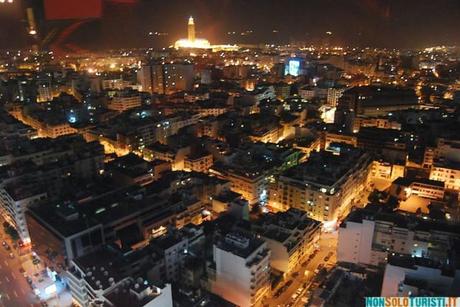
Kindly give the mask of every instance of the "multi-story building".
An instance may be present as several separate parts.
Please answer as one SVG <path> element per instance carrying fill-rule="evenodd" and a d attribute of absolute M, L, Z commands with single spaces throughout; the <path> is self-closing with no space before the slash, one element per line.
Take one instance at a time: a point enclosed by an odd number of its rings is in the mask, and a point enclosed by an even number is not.
<path fill-rule="evenodd" d="M 184 170 L 189 171 L 199 172 L 203 173 L 207 173 L 211 167 L 213 163 L 213 156 L 209 153 L 205 153 L 198 154 L 200 153 L 192 154 L 189 155 L 185 158 L 184 163 Z"/>
<path fill-rule="evenodd" d="M 385 269 L 381 293 L 381 297 L 405 297 L 436 296 L 455 297 L 459 294 L 457 282 L 460 277 L 460 270 L 452 265 L 443 265 L 436 261 L 424 258 L 412 257 L 405 255 L 390 255 Z"/>
<path fill-rule="evenodd" d="M 194 67 L 192 63 L 184 62 L 173 63 L 159 63 L 143 66 L 138 72 L 138 81 L 141 85 L 143 90 L 151 93 L 166 94 L 171 94 L 182 91 L 188 91 L 192 89 L 194 78 Z"/>
<path fill-rule="evenodd" d="M 85 149 L 86 146 L 94 145 L 95 143 L 88 144 L 79 136 L 68 136 L 55 139 L 47 138 L 41 138 L 30 140 L 26 138 L 16 138 L 11 142 L 5 142 L 0 145 L 0 166 L 3 166 L 11 164 L 15 162 L 22 162 L 30 160 L 37 165 L 42 165 L 50 162 L 55 161 L 72 154 L 75 151 L 79 151 L 79 148 L 83 148 L 83 151 L 90 151 L 89 147 Z"/>
<path fill-rule="evenodd" d="M 262 170 L 258 169 L 248 169 L 247 171 L 243 170 L 244 166 L 237 168 L 228 168 L 224 166 L 221 169 L 218 165 L 214 165 L 210 172 L 216 175 L 221 178 L 231 181 L 231 187 L 232 191 L 240 194 L 251 204 L 257 203 L 261 200 L 261 196 L 267 193 L 267 183 L 266 174 Z"/>
<path fill-rule="evenodd" d="M 102 146 L 96 142 L 85 143 L 82 139 L 62 139 L 61 142 L 45 142 L 45 144 L 54 144 L 57 146 L 54 151 L 40 150 L 36 152 L 26 152 L 10 157 L 14 162 L 0 168 L 0 186 L 15 182 L 24 179 L 33 180 L 38 183 L 44 184 L 47 192 L 53 194 L 58 192 L 64 178 L 91 178 L 97 176 L 103 172 L 104 166 L 104 155 Z M 25 146 L 34 144 L 23 144 Z M 36 155 L 42 153 L 41 157 Z"/>
<path fill-rule="evenodd" d="M 356 135 L 338 133 L 328 132 L 327 131 L 324 135 L 324 145 L 323 149 L 327 149 L 332 143 L 341 143 L 350 145 L 354 147 L 358 147 L 358 141 Z"/>
<path fill-rule="evenodd" d="M 171 164 L 168 162 L 159 160 L 147 161 L 132 153 L 125 156 L 119 157 L 108 163 L 106 167 L 106 172 L 110 174 L 117 182 L 128 185 L 133 184 L 146 185 L 159 179 L 161 175 L 161 173 L 166 171 L 171 170 Z"/>
<path fill-rule="evenodd" d="M 345 90 L 345 88 L 341 87 L 330 87 L 328 88 L 327 89 L 327 104 L 332 107 L 336 107 L 339 99 L 342 97 L 343 93 Z"/>
<path fill-rule="evenodd" d="M 189 241 L 187 237 L 183 236 L 178 233 L 168 234 L 159 237 L 152 240 L 150 244 L 154 249 L 156 251 L 164 257 L 165 267 L 165 272 L 164 276 L 165 280 L 170 281 L 179 281 L 181 277 L 181 269 L 187 256 L 189 247 Z"/>
<path fill-rule="evenodd" d="M 29 206 L 48 197 L 55 198 L 60 194 L 65 182 L 72 180 L 88 179 L 99 175 L 103 170 L 103 161 L 104 157 L 102 147 L 97 143 L 86 143 L 78 138 L 53 140 L 34 140 L 21 143 L 25 151 L 13 152 L 10 159 L 13 163 L 0 167 L 0 212 L 6 221 L 15 228 L 24 243 L 30 243 L 30 238 L 24 215 Z M 47 144 L 57 146 L 50 149 L 40 147 Z"/>
<path fill-rule="evenodd" d="M 344 91 L 342 97 L 338 100 L 337 109 L 335 113 L 335 123 L 345 126 L 347 131 L 351 132 L 353 118 L 357 115 L 373 116 L 377 117 L 382 116 L 386 116 L 391 112 L 419 107 L 419 101 L 414 90 L 409 88 L 388 87 L 378 86 L 361 86 L 348 89 Z"/>
<path fill-rule="evenodd" d="M 18 233 L 21 240 L 25 245 L 31 242 L 30 237 L 25 218 L 25 212 L 29 205 L 44 200 L 47 196 L 46 190 L 40 185 L 35 182 L 23 182 L 19 181 L 0 188 L 0 213 L 5 221 L 14 227 Z"/>
<path fill-rule="evenodd" d="M 30 205 L 26 213 L 26 219 L 31 239 L 35 247 L 34 251 L 38 254 L 40 258 L 54 264 L 54 270 L 59 272 L 69 264 L 71 260 L 87 254 L 98 249 L 105 243 L 105 239 L 102 224 L 90 217 L 79 213 L 73 205 L 67 204 L 68 205 L 45 206 L 41 203 L 34 205 Z"/>
<path fill-rule="evenodd" d="M 37 131 L 31 127 L 22 123 L 14 117 L 3 110 L 0 110 L 0 136 L 3 138 L 27 138 L 31 139 L 37 137 Z M 1 161 L 0 164 L 1 166 Z"/>
<path fill-rule="evenodd" d="M 315 138 L 314 138 L 295 139 L 292 144 L 292 147 L 303 152 L 307 159 L 311 154 L 311 153 L 316 151 L 320 151 L 321 147 L 321 138 L 317 137 Z"/>
<path fill-rule="evenodd" d="M 246 307 L 253 306 L 259 306 L 263 298 L 268 295 L 270 287 L 270 267 L 269 263 L 270 255 L 270 251 L 264 241 L 243 233 L 231 232 L 213 245 L 213 258 L 215 266 L 215 276 L 211 277 L 211 292 L 212 292 L 237 305 Z"/>
<path fill-rule="evenodd" d="M 24 108 L 18 112 L 11 112 L 9 113 L 20 121 L 36 130 L 39 137 L 44 137 L 55 138 L 66 135 L 70 134 L 74 134 L 79 131 L 70 125 L 68 118 L 61 113 L 56 112 L 38 108 L 33 111 L 26 112 L 26 108 Z"/>
<path fill-rule="evenodd" d="M 353 133 L 358 133 L 362 126 L 363 127 L 373 127 L 381 129 L 388 129 L 401 130 L 402 125 L 398 122 L 387 117 L 374 117 L 358 116 L 353 119 L 353 127 L 352 129 Z"/>
<path fill-rule="evenodd" d="M 388 255 L 394 253 L 427 258 L 445 263 L 454 247 L 454 242 L 460 238 L 460 232 L 456 226 L 429 220 L 407 213 L 384 213 L 378 205 L 369 205 L 365 208 L 356 210 L 350 213 L 340 226 L 337 251 L 337 262 L 343 262 L 374 266 L 385 264 L 388 259 Z"/>
<path fill-rule="evenodd" d="M 283 137 L 284 127 L 280 125 L 274 125 L 270 127 L 262 127 L 258 129 L 256 129 L 251 133 L 249 137 L 251 141 L 255 142 L 272 143 L 278 143 L 279 139 Z"/>
<path fill-rule="evenodd" d="M 320 221 L 335 221 L 347 215 L 353 205 L 355 200 L 367 185 L 372 163 L 370 156 L 361 150 L 349 147 L 343 146 L 339 153 L 335 153 L 327 151 L 313 152 L 308 161 L 300 164 L 282 173 L 270 194 L 271 198 L 269 204 L 273 209 L 284 211 L 290 208 L 296 208 L 307 212 L 310 217 Z"/>
<path fill-rule="evenodd" d="M 159 143 L 155 143 L 155 144 L 148 146 L 143 150 L 143 154 L 144 158 L 150 161 L 156 159 L 165 161 L 171 164 L 172 170 L 184 170 L 186 157 L 190 154 L 191 150 L 191 146 L 185 144 L 182 146 L 172 146 L 164 145 Z"/>
<path fill-rule="evenodd" d="M 336 107 L 339 99 L 342 96 L 345 89 L 344 87 L 334 86 L 328 86 L 324 85 L 315 87 L 309 85 L 299 88 L 299 95 L 304 99 L 311 99 L 316 98 L 320 99 L 325 100 L 329 107 Z"/>
<path fill-rule="evenodd" d="M 370 175 L 371 178 L 374 179 L 395 180 L 399 177 L 404 177 L 405 171 L 405 165 L 401 163 L 401 164 L 387 162 L 383 160 L 373 160 L 372 167 Z"/>
<path fill-rule="evenodd" d="M 412 195 L 418 196 L 424 198 L 436 200 L 443 200 L 445 192 L 444 182 L 420 178 L 415 179 L 406 177 L 400 177 L 393 181 L 389 191 L 390 195 L 394 196 L 400 199 L 405 200 L 409 198 Z"/>
<path fill-rule="evenodd" d="M 288 274 L 317 248 L 321 230 L 321 223 L 309 218 L 307 214 L 303 211 L 291 208 L 284 212 L 272 213 L 264 215 L 258 220 L 253 223 L 253 229 L 267 242 L 267 246 L 271 251 L 270 266 L 275 270 L 284 274 Z"/>
<path fill-rule="evenodd" d="M 139 92 L 133 91 L 120 91 L 109 100 L 107 104 L 107 108 L 114 111 L 123 112 L 127 110 L 139 107 L 142 105 L 142 101 Z"/>
<path fill-rule="evenodd" d="M 268 197 L 268 185 L 270 181 L 273 181 L 274 177 L 283 171 L 298 164 L 301 157 L 301 152 L 290 148 L 284 148 L 273 144 L 258 143 L 254 144 L 244 144 L 239 148 L 234 156 L 225 163 L 214 163 L 210 172 L 219 177 L 230 181 L 232 186 L 232 191 L 236 192 L 242 195 L 251 205 L 257 202 L 266 204 Z"/>
<path fill-rule="evenodd" d="M 166 145 L 168 137 L 175 134 L 182 128 L 197 123 L 200 115 L 192 113 L 185 114 L 183 113 L 174 114 L 169 116 L 159 116 L 147 115 L 143 116 L 146 112 L 141 111 L 130 114 L 123 113 L 118 117 L 111 121 L 108 126 L 90 129 L 83 134 L 87 141 L 93 141 L 97 140 L 103 145 L 106 152 L 115 152 L 120 155 L 124 155 L 131 151 L 143 152 L 146 147 L 156 142 L 160 142 Z M 155 158 L 149 158 L 150 160 Z"/>
<path fill-rule="evenodd" d="M 155 286 L 152 282 L 143 278 L 150 272 L 144 271 L 146 264 L 151 272 L 155 263 L 151 263 L 154 259 L 149 259 L 144 256 L 130 257 L 137 252 L 124 254 L 116 250 L 105 247 L 84 256 L 72 260 L 64 275 L 73 300 L 80 306 L 86 307 L 98 305 L 111 306 L 173 307 L 172 298 L 171 285 L 169 284 L 159 287 Z"/>
<path fill-rule="evenodd" d="M 460 162 L 460 140 L 452 139 L 439 138 L 437 141 L 436 153 L 436 157 L 445 159 L 456 162 Z"/>
<path fill-rule="evenodd" d="M 150 65 L 143 65 L 137 72 L 137 81 L 140 85 L 142 91 L 147 92 L 151 94 L 155 92 L 160 93 L 159 89 L 158 88 L 154 88 L 153 79 L 158 77 L 156 75 L 157 72 L 152 69 L 154 68 Z"/>
<path fill-rule="evenodd" d="M 169 225 L 181 229 L 190 223 L 199 224 L 206 218 L 203 214 L 205 199 L 209 202 L 212 195 L 220 193 L 224 188 L 228 189 L 223 181 L 198 173 L 176 172 L 170 172 L 162 176 L 163 180 L 151 183 L 143 187 L 137 185 L 124 187 L 114 186 L 113 181 L 108 179 L 90 183 L 80 190 L 74 187 L 66 191 L 70 200 L 64 201 L 46 202 L 30 206 L 26 216 L 31 232 L 32 241 L 37 245 L 36 252 L 43 258 L 60 265 L 65 266 L 73 259 L 91 252 L 104 242 L 115 243 L 127 248 L 144 244 L 149 240 L 165 233 Z"/>
<path fill-rule="evenodd" d="M 445 183 L 445 189 L 460 191 L 460 163 L 444 159 L 440 159 L 435 159 L 431 168 L 430 175 L 431 180 L 441 181 Z"/>

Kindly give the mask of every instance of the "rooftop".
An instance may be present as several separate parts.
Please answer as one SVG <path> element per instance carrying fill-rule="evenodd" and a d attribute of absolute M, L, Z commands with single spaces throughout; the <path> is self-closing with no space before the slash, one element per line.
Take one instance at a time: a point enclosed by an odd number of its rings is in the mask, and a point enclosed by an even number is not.
<path fill-rule="evenodd" d="M 221 239 L 215 244 L 218 248 L 234 254 L 242 258 L 246 258 L 256 251 L 260 247 L 265 243 L 262 239 L 259 239 L 251 235 L 245 233 L 239 232 L 233 232 L 228 234 L 222 239 Z"/>
<path fill-rule="evenodd" d="M 359 149 L 351 148 L 341 148 L 339 155 L 329 151 L 313 152 L 308 161 L 291 168 L 286 171 L 281 175 L 284 177 L 291 178 L 307 184 L 319 185 L 329 187 L 333 186 L 340 181 L 342 177 L 359 165 L 359 163 L 366 159 L 367 155 L 365 152 Z"/>
<path fill-rule="evenodd" d="M 414 183 L 419 183 L 427 185 L 435 186 L 444 188 L 444 182 L 435 180 L 431 180 L 426 178 L 414 178 L 402 177 L 399 177 L 392 183 L 404 186 L 409 186 Z"/>
<path fill-rule="evenodd" d="M 438 231 L 450 233 L 460 236 L 460 229 L 455 225 L 440 221 L 431 220 L 418 217 L 414 214 L 405 212 L 393 212 L 389 213 L 383 210 L 382 206 L 370 204 L 364 208 L 357 209 L 351 212 L 342 223 L 339 227 L 346 227 L 347 222 L 362 223 L 363 220 L 379 221 L 391 223 L 398 227 L 409 229 L 416 231 L 424 231 L 429 232 L 434 231 Z"/>

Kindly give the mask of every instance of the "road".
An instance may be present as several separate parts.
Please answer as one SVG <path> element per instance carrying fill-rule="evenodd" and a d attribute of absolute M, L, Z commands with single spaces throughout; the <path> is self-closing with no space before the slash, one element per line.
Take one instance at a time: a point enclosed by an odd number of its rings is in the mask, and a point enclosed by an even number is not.
<path fill-rule="evenodd" d="M 0 291 L 1 297 L 0 302 L 0 306 L 10 307 L 39 306 L 39 303 L 22 273 L 20 272 L 21 264 L 17 251 L 13 250 L 12 244 L 6 237 L 1 229 L 0 240 L 2 241 L 6 240 L 12 249 L 8 251 L 2 246 L 0 246 Z M 9 257 L 9 252 L 14 253 L 14 260 Z"/>
<path fill-rule="evenodd" d="M 333 266 L 336 262 L 336 251 L 338 232 L 336 231 L 333 233 L 323 233 L 319 242 L 320 247 L 315 257 L 304 266 L 301 264 L 293 270 L 294 275 L 288 276 L 280 286 L 282 286 L 291 279 L 293 283 L 277 298 L 273 297 L 265 302 L 270 306 L 304 306 L 304 304 L 301 300 L 307 290 L 304 285 L 309 285 L 315 276 L 315 271 L 321 263 L 325 266 Z M 293 300 L 293 296 L 299 287 L 305 288 L 298 297 Z M 331 251 L 333 255 L 326 263 L 324 259 Z M 305 271 L 309 272 L 305 276 Z"/>

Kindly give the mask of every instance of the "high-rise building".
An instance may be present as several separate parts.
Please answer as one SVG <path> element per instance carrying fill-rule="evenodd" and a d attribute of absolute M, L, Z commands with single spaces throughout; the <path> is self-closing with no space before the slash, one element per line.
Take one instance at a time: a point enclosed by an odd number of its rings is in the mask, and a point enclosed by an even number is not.
<path fill-rule="evenodd" d="M 172 94 L 176 92 L 192 90 L 194 78 L 194 67 L 192 63 L 157 63 L 150 65 L 145 65 L 138 71 L 137 76 L 138 82 L 141 86 L 143 91 L 151 93 L 166 94 Z"/>
<path fill-rule="evenodd" d="M 164 94 L 164 81 L 163 66 L 160 64 L 155 64 L 151 65 L 143 65 L 137 73 L 137 79 L 142 89 L 141 90 L 145 92 L 153 93 Z"/>
<path fill-rule="evenodd" d="M 214 245 L 213 250 L 215 265 L 215 280 L 211 281 L 211 290 L 212 292 L 237 305 L 247 307 L 259 304 L 270 289 L 270 268 L 269 263 L 270 255 L 270 251 L 267 247 L 267 243 L 262 240 L 246 234 L 233 232 L 228 234 Z"/>

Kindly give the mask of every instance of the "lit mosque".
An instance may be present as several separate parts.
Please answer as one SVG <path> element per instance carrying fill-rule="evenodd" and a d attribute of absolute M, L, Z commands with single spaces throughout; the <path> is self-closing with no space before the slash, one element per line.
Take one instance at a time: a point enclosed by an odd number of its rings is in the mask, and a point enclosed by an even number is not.
<path fill-rule="evenodd" d="M 186 39 L 181 39 L 177 41 L 176 41 L 174 46 L 176 49 L 183 48 L 191 48 L 208 49 L 212 48 L 208 40 L 200 38 L 196 38 L 195 29 L 195 25 L 193 17 L 190 17 L 188 21 L 188 38 Z"/>

